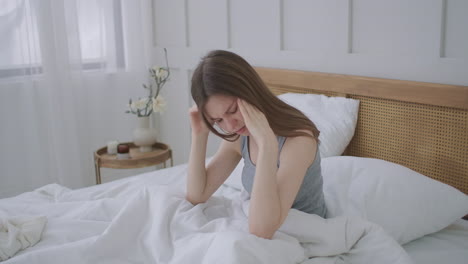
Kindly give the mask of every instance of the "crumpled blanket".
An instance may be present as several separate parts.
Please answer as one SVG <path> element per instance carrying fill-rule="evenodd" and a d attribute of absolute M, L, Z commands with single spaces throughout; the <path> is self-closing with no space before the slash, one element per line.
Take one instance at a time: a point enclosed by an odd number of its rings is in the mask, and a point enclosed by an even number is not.
<path fill-rule="evenodd" d="M 0 199 L 0 215 L 46 215 L 48 223 L 41 240 L 36 246 L 27 248 L 8 260 L 4 264 L 41 263 L 53 264 L 58 263 L 76 264 L 91 263 L 160 263 L 183 264 L 189 263 L 258 264 L 319 263 L 324 264 L 353 263 L 408 264 L 413 263 L 404 249 L 379 226 L 358 218 L 340 217 L 325 219 L 292 209 L 283 224 L 271 240 L 260 238 L 248 233 L 248 215 L 249 201 L 242 192 L 228 187 L 222 187 L 205 203 L 194 206 L 185 199 L 185 186 L 186 166 L 171 168 L 87 188 L 72 190 L 56 184 L 47 185 L 31 192 L 7 199 Z"/>
<path fill-rule="evenodd" d="M 47 210 L 51 219 L 48 229 L 51 233 L 50 237 L 58 241 L 48 240 L 37 250 L 30 249 L 6 262 L 8 263 L 62 263 L 65 258 L 68 263 L 172 263 L 176 264 L 195 263 L 223 263 L 227 264 L 242 263 L 335 263 L 355 263 L 408 264 L 412 262 L 401 246 L 376 225 L 357 218 L 341 217 L 326 219 L 291 209 L 286 221 L 271 240 L 260 238 L 248 232 L 248 214 L 249 201 L 242 199 L 242 195 L 222 196 L 213 196 L 208 202 L 194 206 L 186 201 L 182 191 L 168 186 L 147 186 L 122 196 L 104 197 L 100 194 L 94 199 L 72 191 L 68 193 L 58 185 L 43 188 L 35 194 L 58 191 L 47 195 L 52 199 L 43 205 L 35 203 L 35 210 L 41 207 Z M 118 189 L 125 191 L 124 185 L 108 190 L 107 195 Z M 74 237 L 73 241 L 65 242 L 63 237 Z"/>
<path fill-rule="evenodd" d="M 44 216 L 37 216 L 29 217 L 25 216 L 23 217 L 0 217 L 0 261 L 6 260 L 14 256 L 19 251 L 35 245 L 40 239 L 48 219 Z"/>

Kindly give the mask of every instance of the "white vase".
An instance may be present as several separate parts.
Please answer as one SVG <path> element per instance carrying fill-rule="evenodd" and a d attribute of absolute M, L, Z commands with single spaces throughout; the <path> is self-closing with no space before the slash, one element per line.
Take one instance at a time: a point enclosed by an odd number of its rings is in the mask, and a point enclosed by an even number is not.
<path fill-rule="evenodd" d="M 134 129 L 133 134 L 133 141 L 135 145 L 139 147 L 140 152 L 148 152 L 152 151 L 152 145 L 157 142 L 157 138 L 156 129 L 150 128 L 150 127 L 149 123 L 150 119 L 147 115 L 146 117 L 138 117 L 138 123 L 139 123 L 138 127 Z"/>

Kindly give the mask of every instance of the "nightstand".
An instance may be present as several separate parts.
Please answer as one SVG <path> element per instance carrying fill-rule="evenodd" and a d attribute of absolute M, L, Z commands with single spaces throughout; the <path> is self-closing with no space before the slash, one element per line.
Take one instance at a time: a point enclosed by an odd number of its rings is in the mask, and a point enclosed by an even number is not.
<path fill-rule="evenodd" d="M 129 145 L 130 149 L 130 159 L 117 159 L 117 155 L 112 155 L 107 153 L 107 147 L 103 147 L 94 152 L 94 156 L 96 179 L 96 184 L 101 184 L 101 175 L 100 170 L 103 166 L 105 168 L 122 169 L 126 169 L 141 168 L 151 166 L 155 166 L 159 164 L 163 163 L 164 168 L 166 168 L 166 161 L 170 160 L 170 165 L 173 166 L 172 151 L 168 145 L 159 142 L 154 144 L 152 152 L 140 152 L 139 147 L 135 146 L 131 141 L 127 143 L 120 143 Z"/>

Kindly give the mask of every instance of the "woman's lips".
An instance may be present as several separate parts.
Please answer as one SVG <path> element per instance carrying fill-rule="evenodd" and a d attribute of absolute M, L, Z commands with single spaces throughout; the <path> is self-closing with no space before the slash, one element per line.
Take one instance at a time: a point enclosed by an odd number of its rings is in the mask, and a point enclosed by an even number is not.
<path fill-rule="evenodd" d="M 245 132 L 246 128 L 245 126 L 235 132 L 238 134 L 240 134 Z"/>

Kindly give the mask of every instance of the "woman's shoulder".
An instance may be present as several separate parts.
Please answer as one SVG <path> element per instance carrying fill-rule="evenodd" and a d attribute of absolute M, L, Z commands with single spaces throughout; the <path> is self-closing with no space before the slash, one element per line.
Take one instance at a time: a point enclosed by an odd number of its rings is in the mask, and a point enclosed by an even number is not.
<path fill-rule="evenodd" d="M 309 136 L 303 135 L 304 136 L 287 137 L 281 151 L 280 158 L 281 160 L 283 157 L 283 155 L 287 157 L 292 157 L 300 159 L 304 158 L 308 162 L 313 162 L 313 161 L 318 150 L 318 146 L 317 141 L 313 136 Z M 305 131 L 307 133 L 311 131 Z"/>
<path fill-rule="evenodd" d="M 313 146 L 317 145 L 317 141 L 313 136 L 299 135 L 301 136 L 287 137 L 285 139 L 285 145 L 289 144 L 290 145 L 300 146 L 304 144 L 306 147 Z"/>
<path fill-rule="evenodd" d="M 316 139 L 311 131 L 307 130 L 303 129 L 305 130 L 296 130 L 296 132 L 301 133 L 301 135 L 288 137 L 285 137 L 285 141 L 292 141 L 298 143 L 311 144 L 315 144 L 317 143 L 317 139 Z"/>

